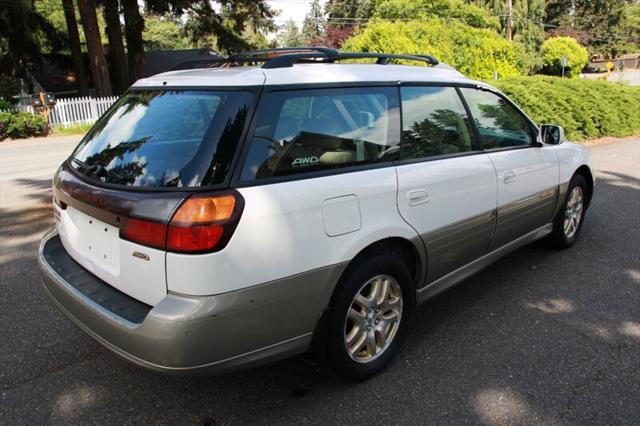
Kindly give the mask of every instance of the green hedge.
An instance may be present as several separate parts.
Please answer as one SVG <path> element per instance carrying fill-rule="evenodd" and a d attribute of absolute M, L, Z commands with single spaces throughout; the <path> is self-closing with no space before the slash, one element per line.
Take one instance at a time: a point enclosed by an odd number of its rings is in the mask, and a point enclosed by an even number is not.
<path fill-rule="evenodd" d="M 9 137 L 14 139 L 19 138 L 26 138 L 36 136 L 43 136 L 47 134 L 48 130 L 48 123 L 45 117 L 25 112 L 0 112 L 0 140 Z"/>
<path fill-rule="evenodd" d="M 537 123 L 557 124 L 564 127 L 568 140 L 581 140 L 606 136 L 626 136 L 640 134 L 640 87 L 634 87 L 598 80 L 572 79 L 544 76 L 535 76 L 531 77 L 516 77 L 508 78 L 491 83 L 506 94 L 524 110 Z"/>

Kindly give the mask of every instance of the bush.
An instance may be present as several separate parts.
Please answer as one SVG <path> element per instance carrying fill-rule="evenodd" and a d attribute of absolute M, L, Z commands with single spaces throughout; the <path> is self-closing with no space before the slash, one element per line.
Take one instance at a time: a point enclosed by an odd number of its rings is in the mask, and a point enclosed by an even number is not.
<path fill-rule="evenodd" d="M 565 69 L 565 75 L 572 77 L 577 77 L 588 62 L 588 52 L 586 48 L 582 46 L 574 39 L 570 37 L 553 37 L 548 39 L 543 43 L 541 52 L 543 63 L 543 73 L 549 75 L 556 75 L 558 76 L 562 74 L 561 57 L 567 57 L 569 65 Z"/>
<path fill-rule="evenodd" d="M 523 52 L 516 44 L 505 39 L 492 30 L 475 28 L 457 21 L 450 22 L 437 18 L 423 21 L 372 21 L 354 36 L 343 43 L 342 49 L 347 51 L 422 54 L 430 54 L 454 67 L 467 76 L 480 79 L 491 79 L 495 70 L 502 77 L 522 75 L 526 70 L 526 65 L 523 60 Z"/>
<path fill-rule="evenodd" d="M 0 141 L 6 137 L 15 138 L 25 138 L 35 136 L 42 136 L 47 134 L 48 130 L 48 122 L 45 117 L 25 112 L 2 112 L 0 115 Z"/>
<path fill-rule="evenodd" d="M 640 103 L 640 87 L 634 87 L 607 82 L 582 79 L 563 79 L 556 77 L 535 76 L 510 78 L 492 83 L 517 103 L 537 123 L 557 124 L 563 126 L 569 139 L 580 140 L 605 136 L 626 136 L 640 134 L 640 115 L 638 111 Z"/>

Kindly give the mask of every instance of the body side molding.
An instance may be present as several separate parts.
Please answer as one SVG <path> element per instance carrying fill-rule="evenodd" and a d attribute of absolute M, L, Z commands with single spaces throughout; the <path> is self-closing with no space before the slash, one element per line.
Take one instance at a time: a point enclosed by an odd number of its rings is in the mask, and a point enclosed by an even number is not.
<path fill-rule="evenodd" d="M 421 304 L 478 272 L 504 256 L 528 244 L 538 240 L 550 234 L 553 228 L 553 224 L 549 223 L 487 254 L 464 266 L 448 274 L 417 291 L 417 303 Z"/>

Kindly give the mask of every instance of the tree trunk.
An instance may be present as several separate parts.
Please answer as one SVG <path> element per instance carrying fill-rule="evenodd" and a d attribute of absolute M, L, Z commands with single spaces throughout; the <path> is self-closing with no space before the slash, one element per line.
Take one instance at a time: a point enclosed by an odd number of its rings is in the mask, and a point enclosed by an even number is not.
<path fill-rule="evenodd" d="M 109 57 L 112 67 L 112 74 L 115 92 L 119 94 L 125 91 L 129 85 L 128 73 L 121 25 L 120 25 L 118 0 L 103 0 L 103 11 L 109 43 Z"/>
<path fill-rule="evenodd" d="M 83 26 L 92 73 L 98 97 L 112 96 L 112 90 L 109 73 L 102 45 L 96 12 L 96 5 L 94 0 L 78 0 L 78 5 Z"/>
<path fill-rule="evenodd" d="M 74 6 L 73 4 L 73 0 L 62 0 L 67 29 L 72 57 L 76 84 L 80 96 L 84 96 L 88 95 L 88 89 L 83 58 Z"/>
<path fill-rule="evenodd" d="M 125 22 L 125 35 L 127 43 L 127 53 L 129 68 L 129 75 L 132 82 L 144 77 L 144 69 L 146 58 L 144 49 L 142 33 L 144 29 L 144 21 L 140 13 L 137 0 L 121 0 Z"/>

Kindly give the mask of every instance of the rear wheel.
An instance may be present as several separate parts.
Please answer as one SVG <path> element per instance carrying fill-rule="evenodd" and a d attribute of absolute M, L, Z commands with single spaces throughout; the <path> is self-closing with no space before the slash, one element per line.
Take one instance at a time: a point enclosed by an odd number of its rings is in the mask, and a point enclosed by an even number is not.
<path fill-rule="evenodd" d="M 574 244 L 582 228 L 586 207 L 586 181 L 582 175 L 574 175 L 569 184 L 566 196 L 563 204 L 554 222 L 554 229 L 550 239 L 553 244 L 560 248 L 568 248 Z"/>
<path fill-rule="evenodd" d="M 340 377 L 353 380 L 363 380 L 376 374 L 386 366 L 398 351 L 407 332 L 414 305 L 413 288 L 411 276 L 401 256 L 393 253 L 382 253 L 373 256 L 351 268 L 343 279 L 329 313 L 328 330 L 328 360 L 331 368 Z"/>

